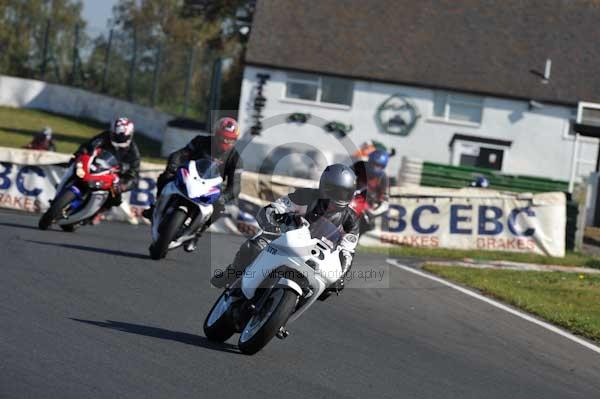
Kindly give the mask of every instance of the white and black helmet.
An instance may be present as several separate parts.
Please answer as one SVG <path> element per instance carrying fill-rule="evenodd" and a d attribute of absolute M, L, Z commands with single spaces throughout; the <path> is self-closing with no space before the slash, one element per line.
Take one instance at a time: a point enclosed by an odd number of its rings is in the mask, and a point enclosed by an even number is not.
<path fill-rule="evenodd" d="M 127 118 L 121 117 L 116 119 L 111 126 L 110 135 L 110 140 L 112 144 L 115 148 L 127 148 L 131 143 L 133 137 L 134 129 L 134 123 Z"/>
<path fill-rule="evenodd" d="M 321 198 L 331 200 L 337 207 L 342 208 L 348 206 L 352 199 L 356 188 L 356 176 L 352 169 L 342 164 L 334 164 L 326 167 L 320 178 L 319 189 Z"/>

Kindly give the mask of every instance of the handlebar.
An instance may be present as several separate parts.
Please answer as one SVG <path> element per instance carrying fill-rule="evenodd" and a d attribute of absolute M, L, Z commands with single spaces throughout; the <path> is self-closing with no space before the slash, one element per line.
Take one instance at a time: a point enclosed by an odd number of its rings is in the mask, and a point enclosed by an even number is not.
<path fill-rule="evenodd" d="M 273 218 L 277 223 L 282 224 L 286 226 L 290 226 L 292 225 L 298 228 L 304 226 L 309 226 L 310 224 L 305 218 L 300 215 L 288 213 L 285 214 L 277 215 Z"/>

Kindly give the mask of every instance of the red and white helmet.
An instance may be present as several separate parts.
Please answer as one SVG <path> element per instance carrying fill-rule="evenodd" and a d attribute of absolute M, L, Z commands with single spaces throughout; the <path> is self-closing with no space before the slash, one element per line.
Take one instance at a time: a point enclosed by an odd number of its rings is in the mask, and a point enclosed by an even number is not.
<path fill-rule="evenodd" d="M 239 137 L 239 127 L 237 122 L 234 118 L 228 117 L 223 118 L 219 119 L 216 126 L 215 135 L 217 142 L 217 147 L 219 151 L 224 152 L 228 151 L 234 146 L 236 142 Z"/>
<path fill-rule="evenodd" d="M 110 134 L 110 140 L 112 144 L 115 148 L 126 148 L 130 146 L 133 137 L 134 129 L 134 124 L 128 118 L 120 117 L 114 121 L 111 127 Z"/>

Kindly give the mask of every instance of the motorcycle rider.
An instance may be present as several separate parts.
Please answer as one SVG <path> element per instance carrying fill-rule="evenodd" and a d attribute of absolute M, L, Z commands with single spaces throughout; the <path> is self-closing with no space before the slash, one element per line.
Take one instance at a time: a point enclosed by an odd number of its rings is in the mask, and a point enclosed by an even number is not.
<path fill-rule="evenodd" d="M 122 200 L 122 193 L 129 191 L 135 187 L 139 179 L 140 159 L 140 153 L 137 146 L 133 141 L 134 125 L 132 121 L 124 117 L 119 117 L 111 124 L 110 129 L 102 132 L 80 146 L 73 156 L 73 160 L 83 153 L 91 154 L 96 149 L 106 150 L 113 154 L 120 164 L 119 179 L 114 186 L 111 195 L 103 206 L 103 210 L 107 210 L 111 207 L 120 205 Z M 98 222 L 99 212 L 93 222 Z"/>
<path fill-rule="evenodd" d="M 267 232 L 270 227 L 278 225 L 277 220 L 284 214 L 301 214 L 310 224 L 323 217 L 338 227 L 342 232 L 340 259 L 343 268 L 341 276 L 328 290 L 338 292 L 344 288 L 344 279 L 351 268 L 354 250 L 357 245 L 359 236 L 359 223 L 356 213 L 349 205 L 354 195 L 356 182 L 356 176 L 350 167 L 340 164 L 334 164 L 326 167 L 320 178 L 318 189 L 300 188 L 286 196 L 280 198 L 261 209 L 258 213 L 256 218 L 259 224 Z M 217 274 L 211 278 L 211 283 L 218 288 L 222 288 L 233 283 L 268 244 L 271 240 L 263 234 L 246 241 L 240 248 L 235 256 L 233 263 L 222 273 Z"/>
<path fill-rule="evenodd" d="M 56 152 L 56 147 L 54 141 L 52 137 L 52 129 L 47 126 L 40 132 L 35 135 L 31 142 L 24 146 L 23 148 L 28 149 Z"/>
<path fill-rule="evenodd" d="M 207 159 L 219 162 L 221 174 L 225 182 L 225 186 L 218 201 L 214 204 L 213 214 L 203 229 L 205 229 L 220 216 L 224 209 L 225 203 L 231 200 L 234 196 L 234 177 L 237 168 L 242 168 L 239 154 L 234 145 L 239 137 L 239 127 L 237 121 L 230 117 L 223 117 L 217 121 L 214 136 L 210 137 L 198 135 L 183 148 L 174 152 L 169 156 L 167 165 L 164 172 L 157 178 L 157 193 L 156 198 L 158 198 L 166 184 L 176 178 L 178 168 L 186 165 L 190 160 Z M 196 249 L 198 237 L 187 242 L 184 246 L 184 251 L 191 252 Z M 142 215 L 150 221 L 154 210 L 154 203 L 149 208 L 143 211 Z"/>
<path fill-rule="evenodd" d="M 374 229 L 374 217 L 383 214 L 388 208 L 388 187 L 389 183 L 385 172 L 389 159 L 389 153 L 384 150 L 375 150 L 370 153 L 368 157 L 368 161 L 359 161 L 354 163 L 352 168 L 357 176 L 357 190 L 364 196 L 369 208 L 361 219 L 361 226 L 360 233 Z"/>

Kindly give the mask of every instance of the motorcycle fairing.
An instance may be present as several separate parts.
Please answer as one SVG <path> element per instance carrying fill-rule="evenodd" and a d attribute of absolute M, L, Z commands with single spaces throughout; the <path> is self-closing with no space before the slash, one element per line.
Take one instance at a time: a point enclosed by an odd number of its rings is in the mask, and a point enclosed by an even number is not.
<path fill-rule="evenodd" d="M 91 192 L 87 201 L 83 207 L 67 217 L 68 218 L 62 218 L 57 221 L 57 225 L 68 225 L 80 222 L 87 219 L 93 217 L 104 204 L 109 196 L 109 192 L 105 191 L 95 191 Z"/>
<path fill-rule="evenodd" d="M 152 230 L 152 237 L 153 241 L 157 240 L 159 236 L 158 230 L 161 223 L 165 216 L 165 212 L 172 203 L 176 203 L 178 207 L 182 209 L 189 215 L 192 210 L 198 214 L 195 219 L 190 222 L 190 227 L 176 241 L 169 243 L 169 250 L 182 245 L 184 242 L 194 238 L 196 231 L 196 226 L 201 226 L 209 219 L 213 211 L 213 204 L 204 204 L 191 201 L 177 186 L 176 181 L 170 181 L 164 188 L 156 204 L 153 215 Z"/>
<path fill-rule="evenodd" d="M 309 229 L 305 226 L 298 229 L 289 231 L 271 242 L 245 271 L 241 281 L 241 289 L 246 298 L 251 299 L 255 296 L 257 288 L 266 288 L 270 285 L 288 286 L 296 291 L 295 286 L 300 286 L 287 275 L 268 283 L 268 279 L 279 270 L 292 270 L 301 275 L 306 279 L 313 293 L 296 311 L 290 318 L 289 322 L 293 321 L 319 297 L 327 287 L 341 277 L 341 267 L 338 250 L 322 250 L 327 247 L 322 244 L 320 240 L 311 238 Z"/>

